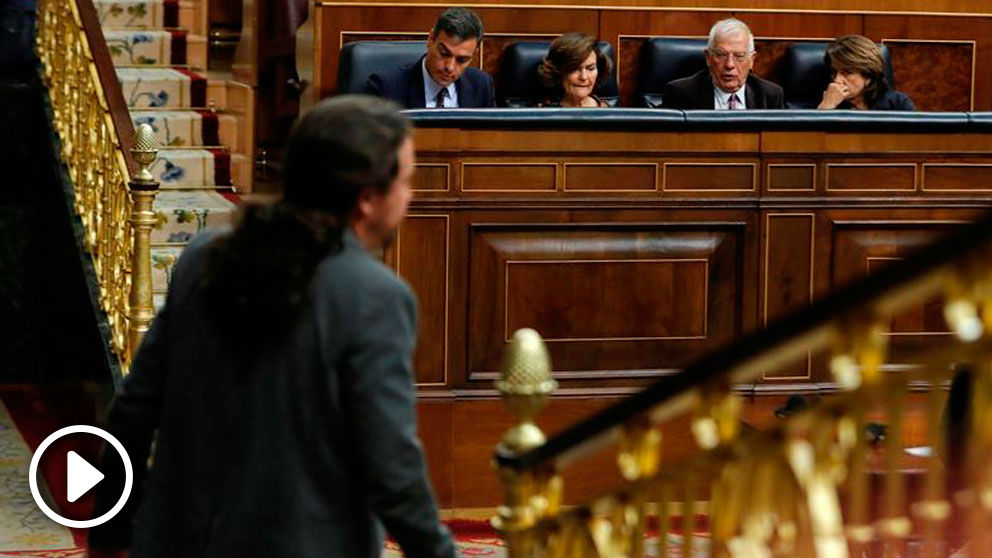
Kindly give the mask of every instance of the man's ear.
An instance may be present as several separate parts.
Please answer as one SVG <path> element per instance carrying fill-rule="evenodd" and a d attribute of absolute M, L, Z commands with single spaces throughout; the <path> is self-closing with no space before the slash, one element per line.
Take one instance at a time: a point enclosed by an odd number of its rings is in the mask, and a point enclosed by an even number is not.
<path fill-rule="evenodd" d="M 360 217 L 365 218 L 371 216 L 374 210 L 373 206 L 374 202 L 375 194 L 372 188 L 363 188 L 358 197 L 355 207 L 355 209 Z"/>

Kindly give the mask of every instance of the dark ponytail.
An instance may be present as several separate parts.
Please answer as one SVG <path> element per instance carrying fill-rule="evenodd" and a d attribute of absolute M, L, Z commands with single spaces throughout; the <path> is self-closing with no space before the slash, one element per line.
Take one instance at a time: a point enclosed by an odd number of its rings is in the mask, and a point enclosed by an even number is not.
<path fill-rule="evenodd" d="M 217 239 L 210 248 L 203 288 L 208 315 L 233 343 L 251 353 L 284 338 L 310 301 L 310 286 L 316 268 L 325 257 L 341 249 L 343 231 L 362 191 L 369 188 L 382 192 L 388 191 L 398 172 L 398 150 L 409 133 L 409 125 L 394 103 L 371 97 L 343 96 L 324 101 L 302 116 L 290 133 L 284 157 L 282 201 L 271 205 L 250 205 L 244 209 L 233 231 Z"/>

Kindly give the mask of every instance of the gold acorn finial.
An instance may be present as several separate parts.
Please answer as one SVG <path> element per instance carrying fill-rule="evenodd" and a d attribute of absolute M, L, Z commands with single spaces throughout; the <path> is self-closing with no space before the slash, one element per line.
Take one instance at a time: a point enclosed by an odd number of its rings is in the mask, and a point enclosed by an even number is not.
<path fill-rule="evenodd" d="M 135 139 L 135 146 L 130 150 L 135 160 L 139 165 L 139 170 L 136 180 L 142 182 L 151 182 L 155 180 L 150 171 L 150 166 L 153 164 L 157 157 L 158 150 L 155 144 L 154 132 L 151 126 L 147 123 L 143 123 L 136 128 Z"/>
<path fill-rule="evenodd" d="M 500 392 L 507 410 L 517 418 L 517 424 L 504 435 L 502 442 L 507 449 L 516 452 L 526 451 L 543 444 L 546 437 L 533 422 L 534 418 L 546 404 L 547 397 L 556 389 L 557 383 L 551 376 L 551 362 L 545 345 L 539 334 L 531 328 L 516 330 L 503 355 L 501 378 L 494 383 Z"/>

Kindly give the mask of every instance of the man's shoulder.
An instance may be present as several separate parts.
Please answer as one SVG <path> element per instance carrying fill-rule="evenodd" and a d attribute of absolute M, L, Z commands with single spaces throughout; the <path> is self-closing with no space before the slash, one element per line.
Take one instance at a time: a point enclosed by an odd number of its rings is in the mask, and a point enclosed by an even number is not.
<path fill-rule="evenodd" d="M 708 70 L 702 70 L 694 74 L 668 82 L 665 87 L 680 90 L 691 90 L 697 87 L 702 79 L 708 79 Z"/>
<path fill-rule="evenodd" d="M 396 86 L 405 85 L 410 78 L 411 72 L 417 69 L 418 63 L 406 63 L 401 65 L 395 66 L 378 71 L 370 75 L 370 79 L 378 79 L 383 85 L 392 85 Z"/>
<path fill-rule="evenodd" d="M 412 292 L 408 285 L 391 269 L 360 247 L 346 244 L 341 251 L 327 258 L 321 265 L 318 272 L 318 280 L 321 285 L 331 286 L 334 291 L 338 291 L 357 300 L 390 296 L 409 296 Z"/>

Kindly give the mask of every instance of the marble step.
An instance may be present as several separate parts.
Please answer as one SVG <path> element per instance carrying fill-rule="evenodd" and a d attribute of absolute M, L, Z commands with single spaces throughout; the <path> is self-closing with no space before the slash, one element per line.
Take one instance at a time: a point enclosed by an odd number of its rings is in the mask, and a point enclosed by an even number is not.
<path fill-rule="evenodd" d="M 230 147 L 238 145 L 238 128 L 236 118 L 231 115 L 202 110 L 176 110 L 174 111 L 131 111 L 131 117 L 135 126 L 146 123 L 152 127 L 158 147 L 222 146 Z"/>
<path fill-rule="evenodd" d="M 120 67 L 115 70 L 121 84 L 123 95 L 128 106 L 133 109 L 152 108 L 177 108 L 204 107 L 206 103 L 207 79 L 193 71 L 171 68 L 158 68 Z"/>
<path fill-rule="evenodd" d="M 170 148 L 159 150 L 158 157 L 151 167 L 152 174 L 159 181 L 161 189 L 213 188 L 232 185 L 231 162 L 231 155 L 225 148 Z"/>
<path fill-rule="evenodd" d="M 180 2 L 176 0 L 93 0 L 102 28 L 130 28 L 157 29 L 165 27 L 177 27 L 181 26 L 180 15 Z"/>
<path fill-rule="evenodd" d="M 187 31 L 179 30 L 168 31 L 161 30 L 105 29 L 104 36 L 114 65 L 118 67 L 135 66 L 141 67 L 168 66 L 184 66 L 192 68 L 204 68 L 206 61 L 206 37 L 188 35 Z"/>
<path fill-rule="evenodd" d="M 156 218 L 156 224 L 152 231 L 151 242 L 156 246 L 175 245 L 185 245 L 192 237 L 206 229 L 222 227 L 229 224 L 238 206 L 225 196 L 213 191 L 173 191 L 163 190 L 157 196 L 153 207 Z"/>

